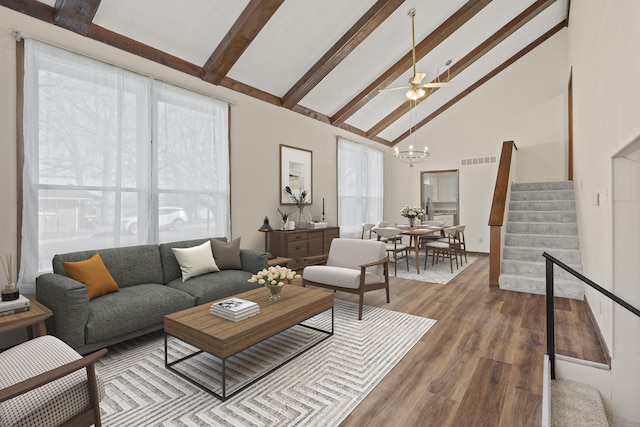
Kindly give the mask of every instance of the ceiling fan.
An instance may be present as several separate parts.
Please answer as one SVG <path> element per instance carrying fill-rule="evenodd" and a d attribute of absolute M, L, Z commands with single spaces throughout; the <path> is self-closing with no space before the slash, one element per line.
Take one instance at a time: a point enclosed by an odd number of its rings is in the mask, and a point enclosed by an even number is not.
<path fill-rule="evenodd" d="M 412 27 L 412 50 L 413 76 L 409 80 L 408 85 L 383 89 L 379 92 L 403 89 L 409 89 L 406 93 L 406 97 L 410 100 L 416 101 L 426 95 L 425 89 L 430 89 L 453 86 L 449 80 L 449 76 L 451 60 L 448 60 L 445 64 L 448 68 L 448 75 L 446 81 L 440 82 L 438 76 L 435 81 L 424 84 L 422 82 L 426 75 L 425 73 L 417 73 L 416 68 L 415 39 L 415 9 L 412 8 L 407 15 L 411 17 Z"/>

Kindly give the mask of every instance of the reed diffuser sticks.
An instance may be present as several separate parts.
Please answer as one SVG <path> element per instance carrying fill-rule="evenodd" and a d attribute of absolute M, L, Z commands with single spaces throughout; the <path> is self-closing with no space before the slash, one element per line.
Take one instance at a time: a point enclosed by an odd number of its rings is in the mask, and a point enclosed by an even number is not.
<path fill-rule="evenodd" d="M 13 284 L 14 283 L 13 278 L 13 265 L 12 256 L 13 255 L 9 254 L 5 256 L 5 259 L 0 258 L 4 272 L 5 275 L 7 279 L 7 283 L 9 284 Z M 6 263 L 5 261 L 6 258 Z"/>

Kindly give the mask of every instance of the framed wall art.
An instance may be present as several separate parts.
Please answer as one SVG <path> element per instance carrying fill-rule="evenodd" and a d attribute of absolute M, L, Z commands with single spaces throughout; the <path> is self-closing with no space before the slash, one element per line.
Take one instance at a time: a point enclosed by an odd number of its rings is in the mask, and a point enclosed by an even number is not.
<path fill-rule="evenodd" d="M 302 191 L 307 191 L 307 204 L 312 204 L 312 151 L 281 144 L 280 147 L 280 205 L 294 205 L 296 204 L 289 195 L 285 191 L 285 187 L 290 187 L 294 195 L 299 196 Z"/>

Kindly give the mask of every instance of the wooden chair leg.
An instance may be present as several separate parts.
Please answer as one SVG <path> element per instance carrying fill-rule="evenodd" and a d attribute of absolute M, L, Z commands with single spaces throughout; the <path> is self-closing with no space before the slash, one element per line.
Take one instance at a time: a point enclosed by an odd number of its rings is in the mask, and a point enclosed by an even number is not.
<path fill-rule="evenodd" d="M 409 250 L 408 247 L 405 251 L 405 256 L 407 272 L 409 271 L 409 260 L 408 258 L 409 254 Z M 419 253 L 420 252 L 416 253 L 416 257 L 419 257 Z"/>
<path fill-rule="evenodd" d="M 364 293 L 362 292 L 360 292 L 359 305 L 358 320 L 362 320 L 363 304 L 363 299 Z"/>
<path fill-rule="evenodd" d="M 90 402 L 93 410 L 94 418 L 94 423 L 95 427 L 101 427 L 100 399 L 99 399 L 97 387 L 97 381 L 95 373 L 95 369 L 93 364 L 86 367 L 90 397 Z"/>

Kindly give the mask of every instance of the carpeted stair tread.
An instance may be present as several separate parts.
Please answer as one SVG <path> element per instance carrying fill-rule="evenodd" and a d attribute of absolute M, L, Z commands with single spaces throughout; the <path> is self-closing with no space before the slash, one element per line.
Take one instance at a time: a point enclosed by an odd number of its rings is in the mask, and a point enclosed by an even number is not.
<path fill-rule="evenodd" d="M 577 223 L 577 216 L 575 212 L 563 211 L 509 211 L 508 218 L 509 221 L 524 222 L 541 222 L 548 223 L 546 222 L 563 223 Z"/>
<path fill-rule="evenodd" d="M 573 182 L 569 181 L 560 181 L 558 182 L 549 182 L 527 183 L 512 183 L 511 187 L 511 191 L 539 191 L 562 190 L 573 190 Z"/>
<path fill-rule="evenodd" d="M 552 426 L 557 427 L 590 427 L 609 426 L 601 397 L 596 388 L 592 386 L 571 381 L 565 380 L 554 380 L 551 384 L 551 418 Z"/>
<path fill-rule="evenodd" d="M 504 274 L 518 275 L 532 277 L 545 277 L 546 271 L 546 265 L 544 257 L 541 261 L 527 261 L 508 259 L 503 260 L 501 271 Z M 571 274 L 556 266 L 554 266 L 554 278 L 577 280 Z M 581 264 L 569 264 L 567 265 L 582 274 L 583 271 Z"/>
<path fill-rule="evenodd" d="M 560 212 L 569 211 L 575 211 L 575 202 L 572 200 L 555 200 L 551 201 L 543 200 L 544 201 L 537 200 L 533 201 L 529 200 L 514 201 L 512 200 L 509 205 L 509 210 L 514 212 L 529 211 L 562 211 Z"/>
<path fill-rule="evenodd" d="M 499 283 L 500 289 L 530 293 L 543 295 L 546 294 L 546 281 L 545 277 L 531 277 L 519 275 L 501 274 L 499 278 Z M 570 280 L 554 278 L 554 295 L 557 297 L 569 298 L 581 300 L 584 298 L 584 285 L 576 279 Z"/>
<path fill-rule="evenodd" d="M 511 191 L 510 201 L 514 201 L 529 200 L 529 201 L 538 200 L 574 200 L 574 194 L 572 190 L 556 190 L 552 191 Z"/>
<path fill-rule="evenodd" d="M 512 259 L 526 261 L 533 261 L 544 260 L 542 253 L 546 252 L 566 264 L 576 264 L 581 263 L 580 251 L 575 249 L 547 248 L 517 247 L 519 246 L 505 246 L 503 252 L 503 259 Z"/>
<path fill-rule="evenodd" d="M 526 234 L 559 235 L 577 235 L 578 230 L 577 223 L 537 222 L 515 222 L 511 221 L 507 223 L 506 232 L 509 234 Z"/>
<path fill-rule="evenodd" d="M 536 234 L 507 233 L 505 239 L 505 245 L 512 246 L 538 248 L 547 248 L 552 247 L 560 249 L 579 249 L 579 240 L 577 235 L 558 235 Z"/>

